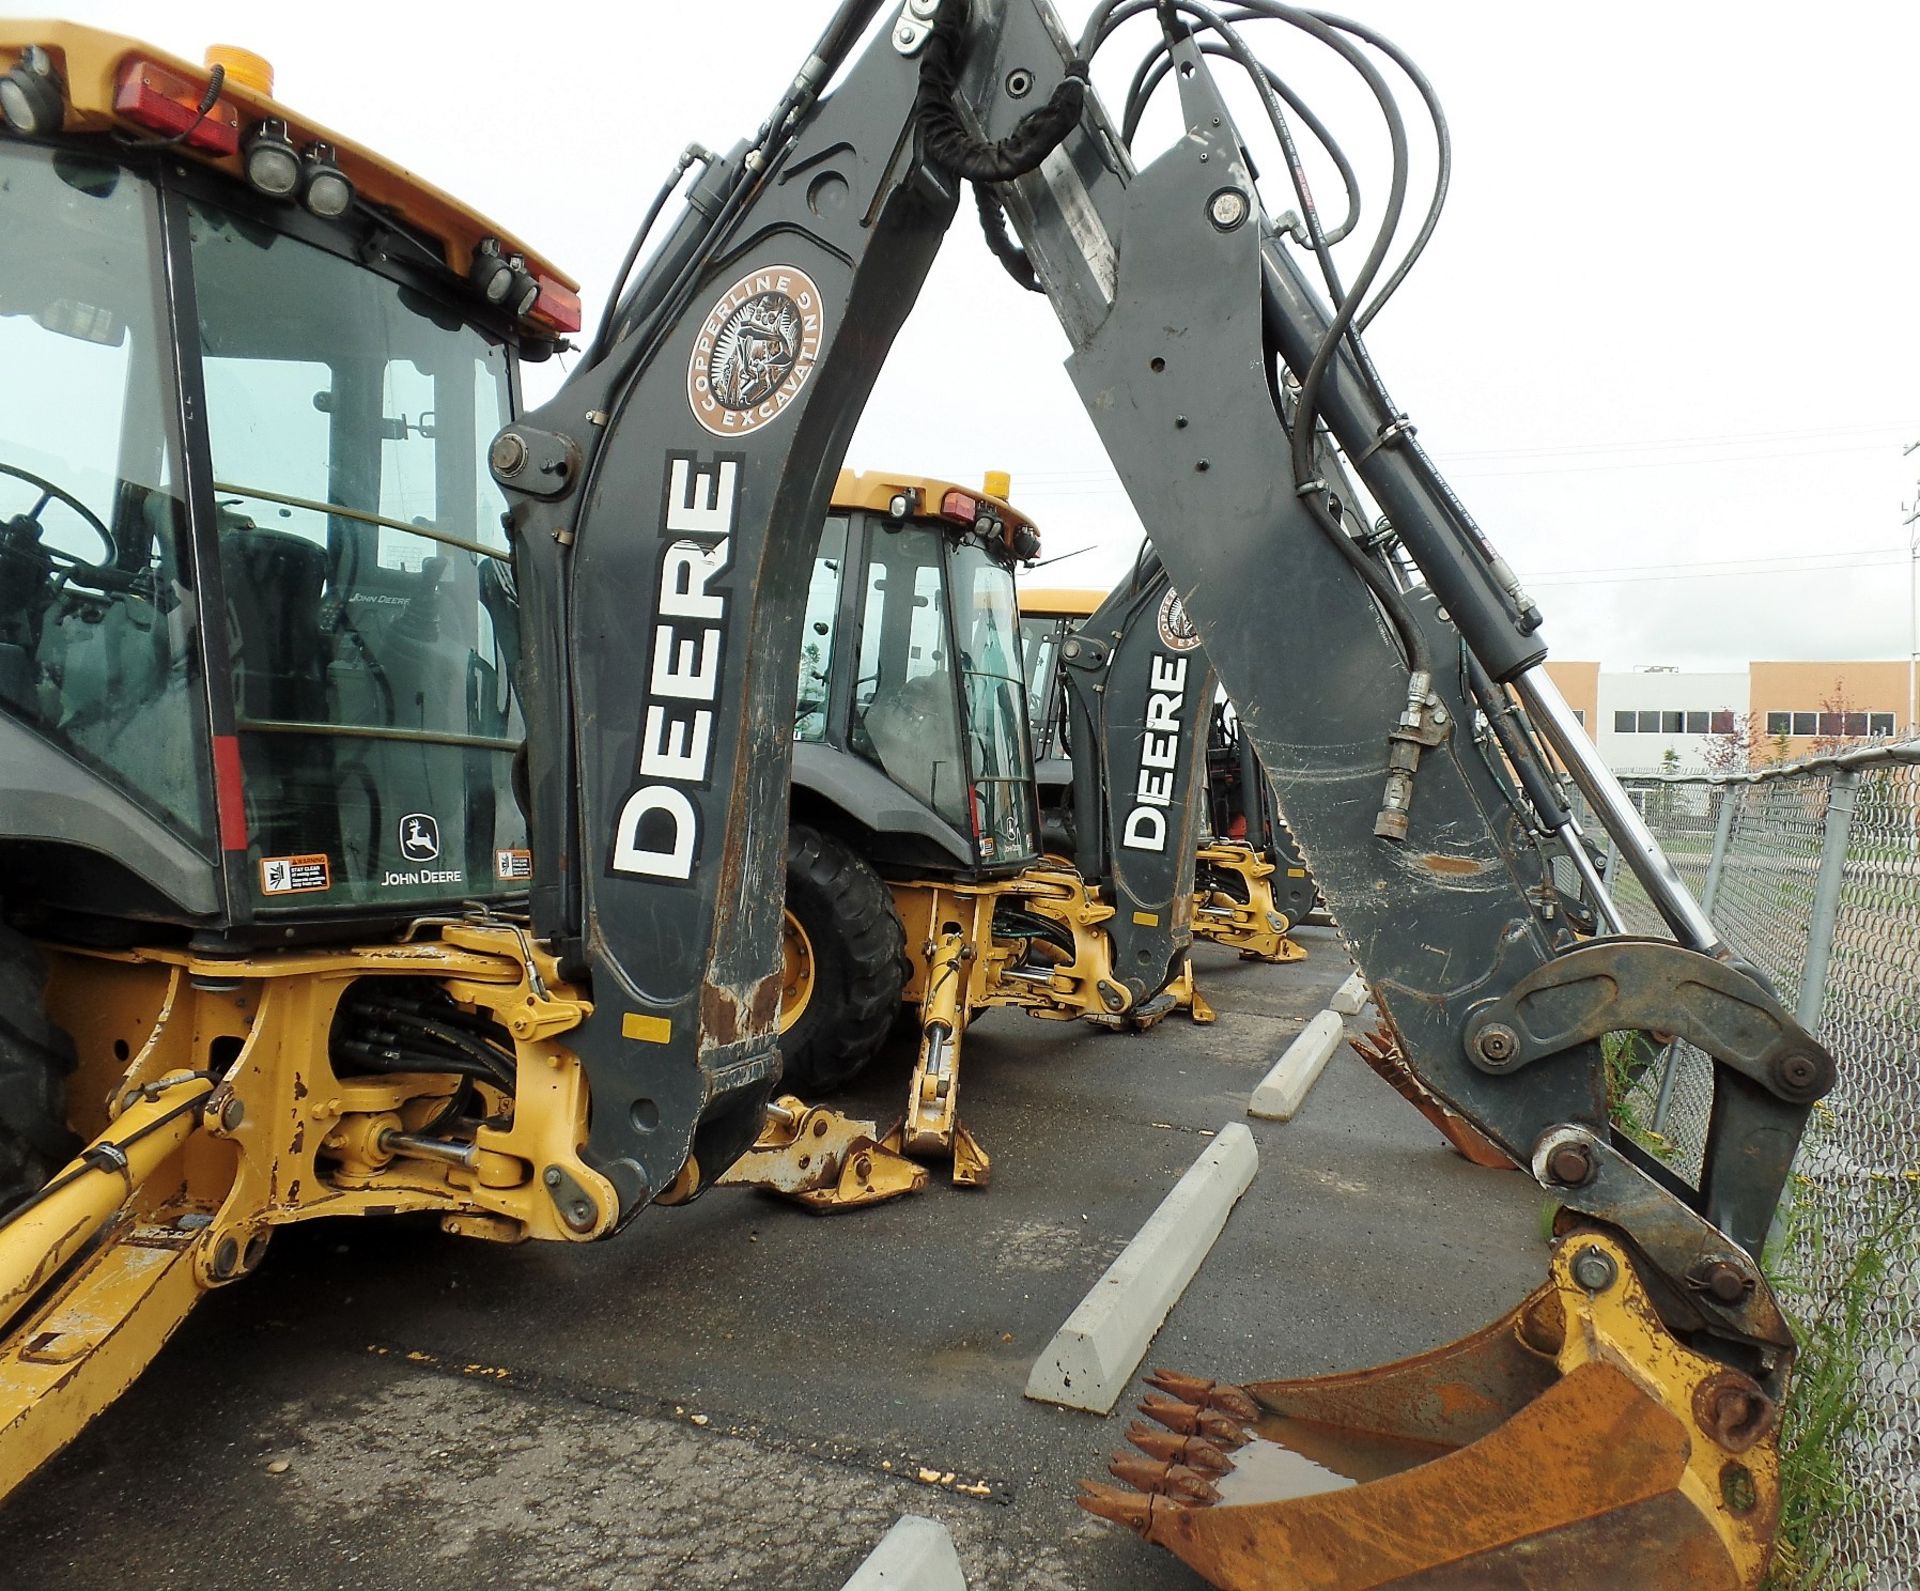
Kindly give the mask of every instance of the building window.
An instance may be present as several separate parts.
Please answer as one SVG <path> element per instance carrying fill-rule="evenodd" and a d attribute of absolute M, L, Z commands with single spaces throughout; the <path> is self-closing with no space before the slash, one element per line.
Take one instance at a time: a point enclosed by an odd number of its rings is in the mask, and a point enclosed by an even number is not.
<path fill-rule="evenodd" d="M 1812 736 L 1818 732 L 1818 715 L 1812 712 L 1795 712 L 1791 714 L 1792 724 L 1792 733 L 1796 736 Z"/>
<path fill-rule="evenodd" d="M 1614 715 L 1614 732 L 1624 734 L 1636 733 L 1636 714 L 1631 711 L 1616 711 Z"/>
<path fill-rule="evenodd" d="M 1719 710 L 1710 713 L 1710 733 L 1717 735 L 1731 735 L 1735 733 L 1735 713 L 1731 710 Z"/>
<path fill-rule="evenodd" d="M 1660 714 L 1660 730 L 1666 734 L 1676 734 L 1683 733 L 1685 729 L 1685 713 L 1678 711 L 1665 711 Z"/>
<path fill-rule="evenodd" d="M 1892 737 L 1895 733 L 1895 715 L 1889 711 L 1882 713 L 1872 713 L 1868 715 L 1869 723 L 1868 734 L 1878 737 Z"/>
<path fill-rule="evenodd" d="M 1788 711 L 1767 712 L 1765 719 L 1766 733 L 1770 736 L 1785 736 L 1792 733 L 1792 715 Z"/>
<path fill-rule="evenodd" d="M 1656 734 L 1660 732 L 1661 726 L 1661 714 L 1657 711 L 1640 711 L 1637 715 L 1637 722 L 1638 732 L 1648 734 Z"/>
<path fill-rule="evenodd" d="M 1703 735 L 1708 733 L 1709 714 L 1703 711 L 1688 711 L 1685 715 L 1685 732 L 1691 735 Z"/>
<path fill-rule="evenodd" d="M 1818 733 L 1823 736 L 1836 737 L 1843 733 L 1843 713 L 1824 711 L 1818 714 Z"/>
<path fill-rule="evenodd" d="M 1864 738 L 1868 733 L 1869 714 L 1863 712 L 1846 712 L 1844 716 L 1844 735 L 1854 738 Z"/>

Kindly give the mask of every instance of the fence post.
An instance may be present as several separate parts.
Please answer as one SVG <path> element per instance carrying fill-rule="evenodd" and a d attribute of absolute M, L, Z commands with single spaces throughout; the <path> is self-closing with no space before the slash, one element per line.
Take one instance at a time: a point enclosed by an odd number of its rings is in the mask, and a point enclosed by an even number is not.
<path fill-rule="evenodd" d="M 1860 774 L 1855 768 L 1843 766 L 1835 771 L 1831 782 L 1805 960 L 1795 1015 L 1803 1028 L 1817 1035 L 1824 1002 L 1828 967 L 1837 920 L 1851 825 L 1856 809 Z"/>
<path fill-rule="evenodd" d="M 1710 916 L 1718 890 L 1730 843 L 1734 812 L 1737 801 L 1743 798 L 1744 786 L 1728 783 L 1722 787 L 1722 799 L 1700 901 L 1702 911 Z"/>

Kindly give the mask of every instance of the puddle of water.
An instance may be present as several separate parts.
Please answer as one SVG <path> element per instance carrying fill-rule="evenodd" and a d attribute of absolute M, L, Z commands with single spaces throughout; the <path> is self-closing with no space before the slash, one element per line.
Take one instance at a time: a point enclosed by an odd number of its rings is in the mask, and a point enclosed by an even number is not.
<path fill-rule="evenodd" d="M 1399 1473 L 1451 1450 L 1437 1445 L 1404 1441 L 1278 1416 L 1265 1418 L 1253 1427 L 1255 1439 L 1230 1454 L 1235 1469 L 1214 1481 L 1221 1494 L 1221 1505 L 1267 1503 L 1333 1491 Z"/>

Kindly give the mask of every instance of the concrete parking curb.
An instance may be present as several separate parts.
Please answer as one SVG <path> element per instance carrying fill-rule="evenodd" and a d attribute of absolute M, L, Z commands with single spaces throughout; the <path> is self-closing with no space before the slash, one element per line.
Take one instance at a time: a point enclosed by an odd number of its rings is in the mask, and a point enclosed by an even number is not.
<path fill-rule="evenodd" d="M 1111 1411 L 1167 1315 L 1205 1259 L 1235 1203 L 1251 1183 L 1259 1163 L 1252 1133 L 1240 1122 L 1224 1127 L 1063 1325 L 1033 1366 L 1025 1391 L 1027 1398 L 1103 1413 Z"/>
<path fill-rule="evenodd" d="M 844 1585 L 841 1591 L 967 1591 L 966 1577 L 946 1526 L 925 1516 L 902 1515 Z"/>
<path fill-rule="evenodd" d="M 1299 1109 L 1308 1092 L 1345 1036 L 1343 1020 L 1336 1010 L 1324 1010 L 1315 1015 L 1253 1091 L 1247 1113 L 1262 1118 L 1288 1122 Z"/>
<path fill-rule="evenodd" d="M 1356 1015 L 1371 999 L 1371 992 L 1363 974 L 1357 969 L 1338 989 L 1329 1002 L 1329 1009 L 1342 1015 Z"/>

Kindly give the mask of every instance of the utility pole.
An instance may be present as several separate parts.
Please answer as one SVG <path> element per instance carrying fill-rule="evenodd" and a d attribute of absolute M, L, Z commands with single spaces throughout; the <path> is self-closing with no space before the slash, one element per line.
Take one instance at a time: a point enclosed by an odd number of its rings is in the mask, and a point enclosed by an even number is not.
<path fill-rule="evenodd" d="M 1902 523 L 1909 531 L 1909 699 L 1905 739 L 1920 738 L 1920 702 L 1916 698 L 1916 675 L 1920 668 L 1920 483 L 1916 483 L 1915 503 L 1901 506 L 1906 516 Z M 1920 440 L 1905 446 L 1902 457 L 1911 455 L 1920 448 Z"/>

